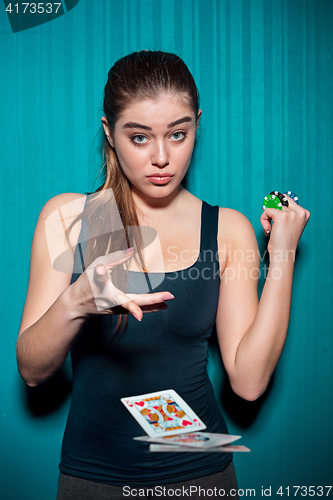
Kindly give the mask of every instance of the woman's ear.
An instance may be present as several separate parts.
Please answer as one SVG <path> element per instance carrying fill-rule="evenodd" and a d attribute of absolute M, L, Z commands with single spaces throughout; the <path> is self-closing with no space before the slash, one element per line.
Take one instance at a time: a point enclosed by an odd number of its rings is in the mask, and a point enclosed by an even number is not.
<path fill-rule="evenodd" d="M 114 148 L 114 143 L 109 127 L 108 122 L 106 117 L 105 116 L 101 118 L 101 119 L 106 136 L 110 145 Z"/>
<path fill-rule="evenodd" d="M 196 124 L 196 128 L 198 128 L 199 122 L 201 117 L 202 111 L 200 108 L 198 111 L 198 114 Z"/>

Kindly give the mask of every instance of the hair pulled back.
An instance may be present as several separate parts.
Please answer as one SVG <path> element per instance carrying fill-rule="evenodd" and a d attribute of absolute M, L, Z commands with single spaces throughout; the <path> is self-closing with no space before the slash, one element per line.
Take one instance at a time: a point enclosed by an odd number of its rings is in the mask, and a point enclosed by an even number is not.
<path fill-rule="evenodd" d="M 123 110 L 137 100 L 156 99 L 168 93 L 176 94 L 183 98 L 188 106 L 198 118 L 199 100 L 197 88 L 192 75 L 183 61 L 175 54 L 158 51 L 148 51 L 144 50 L 130 54 L 118 60 L 110 70 L 104 92 L 103 108 L 111 134 L 119 117 Z M 111 212 L 105 205 L 105 198 L 101 195 L 111 188 L 125 231 L 113 231 L 98 238 L 90 238 L 85 259 L 86 266 L 90 264 L 96 257 L 132 246 L 136 248 L 135 258 L 142 269 L 146 271 L 141 251 L 143 244 L 138 220 L 137 209 L 132 195 L 131 186 L 121 167 L 115 150 L 110 144 L 105 135 L 103 147 L 106 171 L 105 183 L 97 191 L 95 196 L 78 219 L 85 217 L 88 226 L 94 227 L 95 233 L 104 234 L 103 227 L 106 218 Z M 113 269 L 111 277 L 114 283 L 119 286 L 124 283 L 121 266 L 117 266 Z M 122 321 L 121 315 L 116 326 L 116 332 L 120 328 Z M 112 222 L 108 221 L 108 227 L 112 227 Z M 102 212 L 104 217 L 99 217 Z"/>
<path fill-rule="evenodd" d="M 111 134 L 118 119 L 123 110 L 137 100 L 156 99 L 168 93 L 180 95 L 198 119 L 199 105 L 199 94 L 193 77 L 183 60 L 175 54 L 158 51 L 142 50 L 128 55 L 120 59 L 113 65 L 108 74 L 108 79 L 105 86 L 103 106 Z M 104 153 L 106 170 L 106 178 L 101 190 L 112 189 L 125 230 L 129 227 L 138 226 L 137 212 L 133 198 L 130 183 L 122 170 L 115 150 L 105 136 L 103 149 Z M 137 249 L 141 246 L 136 242 Z"/>
<path fill-rule="evenodd" d="M 108 79 L 104 91 L 104 99 L 103 106 L 111 134 L 114 129 L 115 124 L 123 110 L 136 100 L 156 99 L 167 93 L 178 94 L 186 100 L 189 107 L 198 118 L 199 104 L 198 91 L 193 77 L 183 60 L 177 55 L 160 51 L 152 51 L 144 50 L 132 53 L 118 60 L 110 70 L 108 74 Z M 123 173 L 117 157 L 116 151 L 111 146 L 105 136 L 104 141 L 104 154 L 106 162 L 106 180 L 101 190 L 112 188 L 123 223 L 125 227 L 138 225 L 137 215 L 129 181 Z"/>
<path fill-rule="evenodd" d="M 196 85 L 192 75 L 183 61 L 175 54 L 158 51 L 140 51 L 128 55 L 118 60 L 110 70 L 108 75 L 108 79 L 104 93 L 104 112 L 109 124 L 110 129 L 112 130 L 121 112 L 134 101 L 146 99 L 156 99 L 165 93 L 181 94 L 187 99 L 187 103 L 191 110 L 198 116 L 199 104 L 198 93 Z"/>
<path fill-rule="evenodd" d="M 180 95 L 198 118 L 199 100 L 198 91 L 193 77 L 183 60 L 175 54 L 158 51 L 148 51 L 147 50 L 132 53 L 118 60 L 110 70 L 108 74 L 108 78 L 104 91 L 104 99 L 103 106 L 111 134 L 114 129 L 115 124 L 123 110 L 137 100 L 156 99 L 168 93 Z M 112 188 L 125 231 L 128 246 L 133 243 L 137 250 L 137 257 L 140 261 L 143 269 L 145 268 L 141 253 L 140 231 L 132 232 L 134 242 L 129 241 L 127 228 L 139 226 L 137 212 L 133 198 L 129 181 L 122 171 L 116 153 L 105 136 L 104 143 L 104 153 L 106 161 L 106 179 L 102 190 Z"/>

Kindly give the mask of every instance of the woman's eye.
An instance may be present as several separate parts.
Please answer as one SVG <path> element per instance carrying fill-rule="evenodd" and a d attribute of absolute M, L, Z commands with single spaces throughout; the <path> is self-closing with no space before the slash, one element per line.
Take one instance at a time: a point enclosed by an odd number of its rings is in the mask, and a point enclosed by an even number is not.
<path fill-rule="evenodd" d="M 186 134 L 183 132 L 174 132 L 171 137 L 175 141 L 180 142 L 186 138 Z"/>
<path fill-rule="evenodd" d="M 145 144 L 147 140 L 148 140 L 146 136 L 142 135 L 138 134 L 140 135 L 136 135 L 131 138 L 134 143 L 139 144 Z"/>

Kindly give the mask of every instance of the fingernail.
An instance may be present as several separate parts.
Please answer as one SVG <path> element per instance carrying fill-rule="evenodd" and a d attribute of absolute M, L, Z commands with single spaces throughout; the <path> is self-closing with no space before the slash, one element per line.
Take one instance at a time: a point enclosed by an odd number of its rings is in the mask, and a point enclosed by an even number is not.
<path fill-rule="evenodd" d="M 268 231 L 265 231 L 265 235 L 268 236 L 270 232 L 270 230 L 266 230 Z"/>
<path fill-rule="evenodd" d="M 124 253 L 130 253 L 135 251 L 135 248 L 134 247 L 131 247 L 127 248 L 125 251 L 124 249 Z"/>
<path fill-rule="evenodd" d="M 174 296 L 169 292 L 167 293 L 162 296 L 162 300 L 169 300 L 174 298 Z"/>
<path fill-rule="evenodd" d="M 136 320 L 141 322 L 141 320 L 138 316 L 137 313 L 133 313 L 133 317 L 134 316 Z"/>
<path fill-rule="evenodd" d="M 103 264 L 98 264 L 95 268 L 94 270 L 97 275 L 99 276 L 103 276 L 105 275 L 107 271 L 105 267 L 105 266 L 101 265 Z"/>

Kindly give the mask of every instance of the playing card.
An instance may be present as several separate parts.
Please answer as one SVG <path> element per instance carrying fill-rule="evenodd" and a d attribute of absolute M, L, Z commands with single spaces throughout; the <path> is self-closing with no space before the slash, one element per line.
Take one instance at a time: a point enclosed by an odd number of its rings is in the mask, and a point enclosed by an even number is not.
<path fill-rule="evenodd" d="M 250 449 L 242 445 L 228 445 L 215 447 L 207 449 L 208 448 L 199 448 L 187 447 L 172 445 L 155 444 L 151 444 L 148 451 L 155 452 L 207 452 L 205 453 L 218 452 L 224 453 L 231 452 L 250 452 Z"/>
<path fill-rule="evenodd" d="M 206 426 L 195 413 L 175 391 L 171 389 L 142 395 L 122 398 L 121 401 L 145 431 L 149 437 L 160 437 L 170 435 L 182 434 L 205 429 Z"/>
<path fill-rule="evenodd" d="M 184 447 L 207 448 L 228 444 L 236 440 L 241 438 L 241 436 L 214 433 L 202 432 L 194 432 L 186 434 L 173 435 L 161 437 L 155 437 L 141 436 L 133 439 L 164 444 L 170 444 Z"/>

